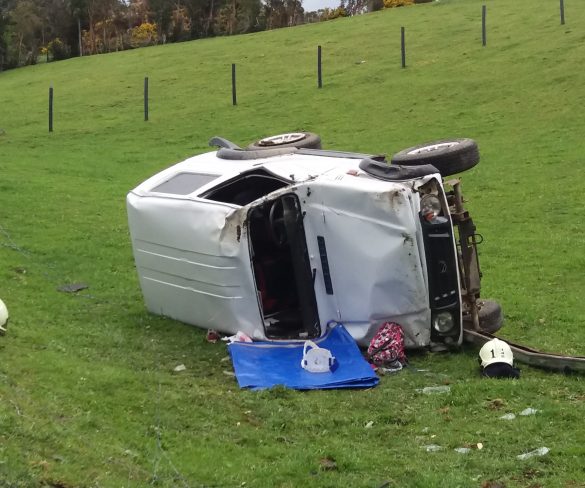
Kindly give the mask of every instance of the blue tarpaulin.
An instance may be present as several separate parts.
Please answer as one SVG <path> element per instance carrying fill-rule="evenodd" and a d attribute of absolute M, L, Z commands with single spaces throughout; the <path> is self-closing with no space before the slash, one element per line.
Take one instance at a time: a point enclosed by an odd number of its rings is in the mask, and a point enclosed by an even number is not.
<path fill-rule="evenodd" d="M 311 373 L 301 367 L 304 342 L 255 342 L 251 343 L 235 342 L 228 345 L 238 383 L 241 388 L 250 388 L 256 390 L 269 388 L 280 385 L 299 390 L 345 388 L 368 388 L 378 385 L 379 379 L 362 355 L 355 341 L 342 325 L 338 324 L 328 331 L 324 337 L 314 341 L 320 347 L 330 350 L 337 362 L 331 372 L 319 373 Z"/>

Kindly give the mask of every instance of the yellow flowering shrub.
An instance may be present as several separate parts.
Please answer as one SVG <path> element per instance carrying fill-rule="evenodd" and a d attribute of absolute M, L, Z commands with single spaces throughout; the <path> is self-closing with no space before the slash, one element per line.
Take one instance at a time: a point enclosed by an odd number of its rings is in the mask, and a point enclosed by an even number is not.
<path fill-rule="evenodd" d="M 147 46 L 148 45 L 155 44 L 157 37 L 157 25 L 154 23 L 144 22 L 138 26 L 131 29 L 131 37 L 130 42 L 133 47 Z"/>
<path fill-rule="evenodd" d="M 415 1 L 413 0 L 383 0 L 384 2 L 384 8 L 391 8 L 405 6 L 411 5 L 415 3 Z"/>

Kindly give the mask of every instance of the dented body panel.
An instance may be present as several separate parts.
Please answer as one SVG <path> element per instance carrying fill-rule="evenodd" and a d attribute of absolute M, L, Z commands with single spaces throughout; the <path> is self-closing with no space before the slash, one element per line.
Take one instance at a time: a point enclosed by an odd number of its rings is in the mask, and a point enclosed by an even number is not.
<path fill-rule="evenodd" d="M 311 192 L 310 197 L 303 198 L 305 214 L 305 230 L 309 234 L 326 238 L 329 261 L 335 263 L 331 268 L 333 295 L 326 295 L 322 279 L 316 279 L 315 288 L 324 316 L 342 322 L 358 342 L 368 343 L 374 330 L 386 320 L 410 324 L 405 329 L 407 340 L 413 346 L 426 346 L 430 339 L 430 321 L 429 298 L 426 284 L 424 259 L 416 243 L 421 241 L 416 209 L 410 197 L 411 189 L 403 183 L 391 183 L 374 180 L 362 180 L 346 174 L 342 180 L 329 181 L 320 179 L 310 184 Z M 320 270 L 319 253 L 315 239 L 311 254 L 316 269 Z"/>
<path fill-rule="evenodd" d="M 241 331 L 256 339 L 304 339 L 323 335 L 330 321 L 342 322 L 359 344 L 367 345 L 379 326 L 386 321 L 395 321 L 403 326 L 407 347 L 425 347 L 438 340 L 437 332 L 432 332 L 433 298 L 430 294 L 427 237 L 423 235 L 420 213 L 420 194 L 432 189 L 447 209 L 440 175 L 432 174 L 404 181 L 387 181 L 375 178 L 358 168 L 358 158 L 295 154 L 244 161 L 232 161 L 218 158 L 216 151 L 188 159 L 150 178 L 128 194 L 127 207 L 133 250 L 142 291 L 149 311 L 204 328 L 211 328 L 229 334 Z M 458 290 L 449 309 L 456 315 L 457 330 L 449 332 L 449 344 L 459 344 L 462 336 L 460 296 Z M 457 260 L 453 234 L 446 237 L 448 259 Z M 456 283 L 459 279 L 457 270 L 447 269 L 453 275 Z"/>

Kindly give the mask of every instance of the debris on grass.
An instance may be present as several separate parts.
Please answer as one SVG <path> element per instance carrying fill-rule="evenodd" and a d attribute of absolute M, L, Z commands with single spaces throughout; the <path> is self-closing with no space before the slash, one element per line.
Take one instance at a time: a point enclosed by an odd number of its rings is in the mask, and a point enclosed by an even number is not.
<path fill-rule="evenodd" d="M 523 416 L 527 416 L 536 414 L 539 411 L 536 409 L 534 409 L 530 407 L 522 411 L 519 415 Z"/>
<path fill-rule="evenodd" d="M 186 370 L 187 369 L 185 365 L 183 364 L 179 364 L 172 370 L 175 372 L 181 372 Z"/>
<path fill-rule="evenodd" d="M 232 377 L 235 377 L 235 373 L 233 371 L 229 371 L 225 370 L 223 372 L 224 375 Z"/>
<path fill-rule="evenodd" d="M 238 331 L 235 335 L 223 337 L 222 336 L 221 340 L 229 343 L 238 342 L 253 342 L 251 338 L 245 333 L 241 331 Z"/>
<path fill-rule="evenodd" d="M 221 336 L 216 330 L 212 329 L 208 329 L 206 335 L 206 341 L 210 343 L 215 343 L 222 338 L 221 337 Z"/>
<path fill-rule="evenodd" d="M 421 389 L 417 389 L 416 391 L 420 393 L 427 394 L 440 394 L 449 393 L 450 391 L 450 387 L 446 385 L 441 386 L 425 387 Z"/>
<path fill-rule="evenodd" d="M 492 410 L 498 410 L 505 406 L 506 405 L 506 401 L 502 399 L 498 398 L 489 401 L 488 404 L 488 408 Z"/>
<path fill-rule="evenodd" d="M 368 429 L 372 428 L 374 423 L 373 421 L 370 421 L 365 424 L 364 428 Z"/>
<path fill-rule="evenodd" d="M 524 460 L 529 459 L 533 457 L 538 457 L 547 455 L 550 451 L 549 448 L 545 447 L 541 447 L 535 450 L 516 456 L 518 460 Z"/>
<path fill-rule="evenodd" d="M 499 418 L 503 420 L 514 420 L 516 417 L 516 415 L 512 413 L 508 413 L 500 417 Z"/>
<path fill-rule="evenodd" d="M 336 462 L 334 458 L 330 457 L 324 457 L 319 460 L 320 469 L 326 471 L 330 471 L 337 470 L 338 467 Z"/>
<path fill-rule="evenodd" d="M 57 288 L 57 290 L 62 292 L 69 293 L 76 293 L 78 292 L 89 288 L 89 285 L 85 283 L 71 283 L 62 285 Z"/>
<path fill-rule="evenodd" d="M 423 446 L 421 447 L 427 451 L 425 452 L 437 452 L 445 449 L 444 448 L 444 447 L 434 444 L 430 444 L 430 445 Z"/>
<path fill-rule="evenodd" d="M 403 366 L 399 361 L 395 361 L 392 366 L 393 367 L 379 367 L 375 368 L 377 372 L 381 375 L 394 374 L 402 370 Z"/>
<path fill-rule="evenodd" d="M 483 482 L 481 486 L 481 488 L 505 488 L 505 484 L 503 482 L 497 481 L 488 480 L 484 482 Z"/>
<path fill-rule="evenodd" d="M 455 448 L 454 451 L 459 453 L 462 454 L 467 454 L 471 452 L 471 448 L 465 447 L 458 447 L 460 448 Z"/>
<path fill-rule="evenodd" d="M 483 443 L 479 442 L 474 444 L 468 443 L 466 443 L 461 447 L 456 448 L 453 450 L 461 454 L 467 454 L 473 450 L 482 450 L 484 446 L 483 447 Z"/>

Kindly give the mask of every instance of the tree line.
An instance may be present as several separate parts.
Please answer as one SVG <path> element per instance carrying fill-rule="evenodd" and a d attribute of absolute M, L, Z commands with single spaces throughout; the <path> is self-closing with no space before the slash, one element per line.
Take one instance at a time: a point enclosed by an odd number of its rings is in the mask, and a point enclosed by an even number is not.
<path fill-rule="evenodd" d="M 327 8 L 311 12 L 305 11 L 301 0 L 0 0 L 0 71 L 21 66 L 38 63 L 39 59 L 49 61 L 123 50 L 161 43 L 178 42 L 208 37 L 248 33 L 328 20 L 343 16 L 350 16 L 389 7 L 411 4 L 415 0 L 341 0 L 338 7 L 331 9 Z"/>

